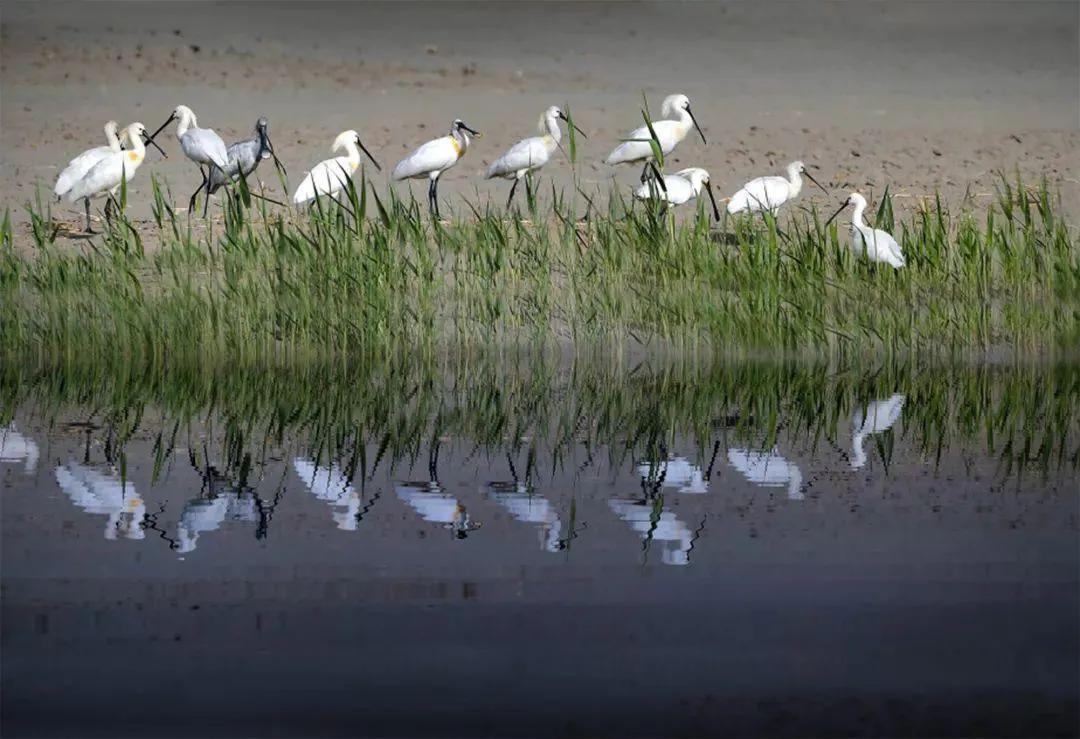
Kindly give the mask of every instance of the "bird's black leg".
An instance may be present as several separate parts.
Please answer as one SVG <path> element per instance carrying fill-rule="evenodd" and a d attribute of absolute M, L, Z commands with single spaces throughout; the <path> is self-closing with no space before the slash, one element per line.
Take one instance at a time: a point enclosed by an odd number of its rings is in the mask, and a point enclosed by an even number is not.
<path fill-rule="evenodd" d="M 111 194 L 107 196 L 105 207 L 104 211 L 107 224 L 111 225 L 112 219 L 112 215 L 113 199 Z"/>
<path fill-rule="evenodd" d="M 199 187 L 195 190 L 190 199 L 188 208 L 189 214 L 194 210 L 197 197 L 207 183 L 207 177 L 201 165 L 199 167 L 202 178 L 202 181 Z"/>
<path fill-rule="evenodd" d="M 651 162 L 646 161 L 640 176 L 640 182 L 643 184 L 647 183 L 649 176 L 650 172 L 650 168 Z"/>
<path fill-rule="evenodd" d="M 204 220 L 207 216 L 207 214 L 210 196 L 210 182 L 208 177 L 204 185 L 205 193 L 203 215 Z"/>
<path fill-rule="evenodd" d="M 515 177 L 511 188 L 509 194 L 507 201 L 506 206 L 508 210 L 510 209 L 515 192 L 518 182 L 518 178 Z"/>
<path fill-rule="evenodd" d="M 432 178 L 430 191 L 432 212 L 436 220 L 441 220 L 438 203 L 437 192 L 438 176 Z"/>
<path fill-rule="evenodd" d="M 90 211 L 90 198 L 84 198 L 85 211 L 86 221 L 86 225 L 85 232 L 88 234 L 92 234 L 96 233 L 92 228 L 91 224 Z"/>

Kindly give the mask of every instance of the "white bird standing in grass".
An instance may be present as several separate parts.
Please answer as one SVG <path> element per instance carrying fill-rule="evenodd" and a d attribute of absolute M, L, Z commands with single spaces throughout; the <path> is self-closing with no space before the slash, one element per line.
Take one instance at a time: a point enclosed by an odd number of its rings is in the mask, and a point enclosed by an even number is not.
<path fill-rule="evenodd" d="M 83 152 L 70 161 L 67 167 L 60 174 L 53 189 L 58 200 L 66 195 L 73 185 L 79 180 L 99 161 L 110 154 L 121 151 L 121 142 L 117 135 L 119 124 L 115 121 L 110 120 L 105 124 L 104 129 L 107 145 L 94 147 Z"/>
<path fill-rule="evenodd" d="M 510 207 L 519 180 L 545 165 L 561 142 L 562 134 L 558 121 L 564 120 L 585 138 L 584 133 L 568 119 L 558 106 L 550 106 L 539 119 L 538 129 L 542 135 L 521 140 L 491 164 L 487 171 L 485 179 L 500 177 L 513 180 L 506 207 Z"/>
<path fill-rule="evenodd" d="M 672 206 L 679 206 L 696 198 L 700 195 L 703 185 L 708 193 L 715 219 L 720 221 L 720 213 L 711 187 L 709 174 L 705 169 L 692 167 L 680 171 L 671 175 L 663 175 L 663 185 L 650 181 L 640 185 L 634 194 L 636 198 L 643 200 L 658 198 Z"/>
<path fill-rule="evenodd" d="M 122 182 L 130 181 L 145 158 L 145 148 L 142 137 L 146 135 L 146 128 L 142 123 L 136 122 L 129 125 L 125 130 L 125 135 L 131 144 L 131 149 L 111 152 L 91 167 L 88 172 L 67 191 L 67 199 L 73 203 L 83 200 L 85 204 L 86 222 L 86 233 L 93 233 L 90 220 L 90 199 L 108 195 L 110 199 L 106 207 L 106 217 L 112 202 L 111 197 L 119 188 Z M 153 138 L 147 138 L 151 143 Z"/>
<path fill-rule="evenodd" d="M 703 142 L 707 145 L 706 139 L 691 110 L 689 97 L 682 94 L 674 94 L 664 99 L 661 109 L 661 115 L 666 119 L 653 121 L 652 126 L 663 155 L 667 156 L 687 135 L 692 125 L 697 130 Z M 611 152 L 605 161 L 608 165 L 645 163 L 640 180 L 645 183 L 650 165 L 655 166 L 649 126 L 645 125 L 638 128 L 629 133 L 624 141 Z"/>
<path fill-rule="evenodd" d="M 873 263 L 886 263 L 895 268 L 905 267 L 906 262 L 900 246 L 892 236 L 884 230 L 871 228 L 864 222 L 864 212 L 867 206 L 867 200 L 860 194 L 854 191 L 826 222 L 826 226 L 834 220 L 844 208 L 852 204 L 855 208 L 852 218 L 852 249 L 858 255 L 865 255 Z"/>
<path fill-rule="evenodd" d="M 467 151 L 470 143 L 470 135 L 479 138 L 481 134 L 467 125 L 460 119 L 454 119 L 449 134 L 426 143 L 396 165 L 392 173 L 392 180 L 416 179 L 429 178 L 429 189 L 428 194 L 429 208 L 434 218 L 440 219 L 437 197 L 437 187 L 438 179 L 443 172 L 457 164 Z"/>
<path fill-rule="evenodd" d="M 225 143 L 215 131 L 198 127 L 196 116 L 192 110 L 184 105 L 178 105 L 168 119 L 150 136 L 153 138 L 174 120 L 178 121 L 176 134 L 185 155 L 199 165 L 202 182 L 189 199 L 189 212 L 193 210 L 197 196 L 209 183 L 209 169 L 215 166 L 224 170 L 228 165 L 228 155 Z"/>
<path fill-rule="evenodd" d="M 800 161 L 794 161 L 787 166 L 788 177 L 774 176 L 759 177 L 748 182 L 727 203 L 727 212 L 732 215 L 741 212 L 753 213 L 767 211 L 775 216 L 780 206 L 798 196 L 802 189 L 802 174 L 827 194 L 827 190 L 810 175 L 805 164 Z"/>
<path fill-rule="evenodd" d="M 327 159 L 313 167 L 298 187 L 293 196 L 293 203 L 298 206 L 314 201 L 318 196 L 335 196 L 342 190 L 347 188 L 347 184 L 361 164 L 361 150 L 381 172 L 381 167 L 372 155 L 362 143 L 358 133 L 354 130 L 346 130 L 336 137 L 331 148 L 332 153 L 341 150 L 345 150 L 345 155 Z"/>

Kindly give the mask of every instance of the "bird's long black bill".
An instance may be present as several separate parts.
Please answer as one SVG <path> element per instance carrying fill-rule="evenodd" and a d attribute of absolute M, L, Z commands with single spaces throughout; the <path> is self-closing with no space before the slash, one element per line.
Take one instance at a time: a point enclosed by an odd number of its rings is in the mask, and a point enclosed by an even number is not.
<path fill-rule="evenodd" d="M 705 136 L 694 115 L 689 107 L 686 107 L 687 112 L 690 116 L 694 126 L 697 131 L 702 139 L 703 143 L 707 145 L 707 141 Z"/>
<path fill-rule="evenodd" d="M 828 190 L 821 185 L 809 172 L 804 172 L 805 176 L 812 182 L 820 189 L 825 193 L 828 194 Z"/>
<path fill-rule="evenodd" d="M 706 188 L 708 196 L 712 206 L 714 217 L 718 223 L 721 219 L 721 215 L 710 183 L 706 183 Z"/>
<path fill-rule="evenodd" d="M 175 112 L 156 130 L 148 137 L 151 141 L 167 127 L 170 123 L 176 119 Z"/>
<path fill-rule="evenodd" d="M 268 149 L 274 161 L 275 165 L 287 179 L 288 176 L 287 170 L 276 154 L 276 152 L 268 135 L 266 135 L 265 138 Z"/>
<path fill-rule="evenodd" d="M 838 208 L 827 220 L 824 224 L 824 227 L 827 227 L 832 221 L 836 219 L 839 214 L 847 207 L 848 204 L 845 200 Z"/>
<path fill-rule="evenodd" d="M 151 145 L 161 153 L 163 157 L 167 159 L 169 157 L 164 150 L 157 143 L 153 138 L 149 136 L 144 132 L 143 136 L 144 138 L 144 144 Z"/>
<path fill-rule="evenodd" d="M 379 164 L 367 148 L 358 139 L 357 144 L 372 162 L 378 171 L 382 171 L 381 167 Z"/>
<path fill-rule="evenodd" d="M 586 134 L 574 123 L 565 115 L 558 116 L 569 125 L 573 127 L 576 132 L 584 138 L 588 138 Z"/>
<path fill-rule="evenodd" d="M 476 137 L 482 137 L 482 133 L 462 123 L 460 127 L 472 135 Z"/>

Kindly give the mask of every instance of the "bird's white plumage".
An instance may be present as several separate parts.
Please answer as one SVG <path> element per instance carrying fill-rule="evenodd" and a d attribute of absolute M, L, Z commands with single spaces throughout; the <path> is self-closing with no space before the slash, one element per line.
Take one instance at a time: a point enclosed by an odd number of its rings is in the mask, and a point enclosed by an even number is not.
<path fill-rule="evenodd" d="M 853 415 L 852 423 L 853 429 L 851 466 L 854 470 L 865 466 L 867 459 L 864 448 L 864 441 L 866 437 L 890 429 L 900 418 L 903 406 L 906 399 L 906 395 L 897 393 L 886 399 L 872 401 L 864 408 L 857 409 Z"/>
<path fill-rule="evenodd" d="M 869 227 L 864 220 L 864 213 L 867 207 L 867 201 L 860 193 L 852 193 L 849 197 L 848 202 L 856 207 L 852 218 L 852 248 L 857 255 L 866 257 L 871 261 L 877 263 L 885 263 L 895 268 L 901 268 L 905 266 L 906 262 L 901 248 L 892 235 L 883 230 Z"/>
<path fill-rule="evenodd" d="M 638 465 L 638 473 L 645 482 L 662 480 L 663 487 L 677 489 L 679 493 L 698 494 L 708 493 L 708 484 L 700 467 L 681 456 L 674 456 L 656 463 L 642 463 Z"/>
<path fill-rule="evenodd" d="M 96 198 L 116 191 L 123 180 L 130 182 L 136 171 L 145 159 L 145 149 L 141 136 L 146 130 L 141 123 L 136 122 L 127 127 L 126 132 L 132 148 L 110 153 L 99 161 L 79 180 L 67 192 L 68 201 L 74 202 L 86 198 Z"/>
<path fill-rule="evenodd" d="M 661 111 L 665 119 L 653 121 L 652 125 L 662 152 L 666 157 L 686 137 L 693 123 L 691 116 L 687 110 L 690 100 L 684 95 L 679 94 L 670 96 L 664 100 Z M 609 165 L 636 163 L 653 160 L 654 156 L 650 141 L 651 135 L 647 125 L 635 129 L 625 136 L 626 140 L 619 144 L 608 156 L 605 161 Z"/>
<path fill-rule="evenodd" d="M 63 197 L 77 181 L 83 178 L 90 169 L 109 154 L 121 151 L 121 142 L 117 135 L 118 125 L 115 121 L 110 121 L 105 124 L 104 129 L 108 145 L 94 147 L 83 152 L 70 161 L 66 168 L 59 175 L 54 188 L 54 192 L 57 197 Z"/>
<path fill-rule="evenodd" d="M 104 531 L 105 539 L 116 539 L 119 532 L 129 539 L 144 539 L 144 530 L 139 524 L 144 520 L 145 504 L 130 481 L 125 481 L 115 474 L 108 474 L 74 462 L 65 465 L 58 465 L 54 471 L 58 486 L 78 507 L 88 513 L 108 516 Z"/>
<path fill-rule="evenodd" d="M 214 165 L 220 168 L 227 168 L 228 160 L 227 147 L 219 135 L 211 129 L 199 128 L 195 114 L 191 109 L 183 105 L 178 105 L 173 114 L 178 120 L 176 133 L 185 154 L 188 158 L 201 165 Z"/>
<path fill-rule="evenodd" d="M 806 170 L 802 162 L 792 162 L 788 167 L 788 177 L 772 176 L 759 177 L 748 182 L 732 196 L 727 205 L 728 214 L 743 212 L 757 212 L 768 211 L 775 214 L 782 205 L 799 195 L 802 188 L 801 174 Z"/>
<path fill-rule="evenodd" d="M 40 452 L 37 444 L 30 438 L 18 433 L 13 424 L 6 427 L 0 428 L 0 462 L 24 462 L 26 474 L 34 473 Z"/>
<path fill-rule="evenodd" d="M 620 499 L 610 499 L 609 506 L 620 519 L 630 524 L 632 529 L 644 539 L 662 543 L 661 559 L 664 564 L 680 566 L 689 564 L 689 552 L 693 543 L 693 534 L 687 525 L 672 512 L 663 507 L 657 516 L 653 504 L 643 501 Z"/>
<path fill-rule="evenodd" d="M 651 181 L 643 184 L 636 189 L 634 195 L 639 199 L 649 199 L 656 197 L 673 205 L 682 205 L 698 197 L 704 184 L 708 183 L 709 175 L 706 170 L 699 168 L 688 168 L 676 173 L 663 176 L 664 188 Z"/>
<path fill-rule="evenodd" d="M 337 465 L 319 466 L 310 460 L 298 457 L 293 461 L 295 472 L 316 497 L 328 503 L 333 508 L 332 517 L 339 530 L 354 531 L 358 528 L 358 516 L 362 508 L 360 496 L 343 471 Z"/>
<path fill-rule="evenodd" d="M 540 119 L 539 126 L 542 135 L 524 139 L 518 142 L 489 166 L 486 175 L 487 179 L 502 177 L 509 179 L 520 178 L 528 172 L 538 169 L 547 163 L 558 146 L 562 136 L 558 121 L 561 113 L 559 107 L 553 106 L 546 110 Z"/>
<path fill-rule="evenodd" d="M 347 188 L 347 184 L 361 164 L 360 151 L 358 145 L 359 136 L 355 130 L 347 130 L 337 136 L 330 151 L 346 150 L 346 155 L 331 158 L 321 162 L 311 169 L 297 188 L 293 197 L 294 204 L 299 205 L 312 201 L 318 196 L 335 196 L 343 190 Z"/>
<path fill-rule="evenodd" d="M 539 524 L 541 546 L 546 550 L 552 552 L 560 551 L 564 547 L 560 539 L 561 523 L 554 506 L 545 498 L 530 491 L 525 484 L 519 483 L 489 483 L 490 497 L 501 504 L 511 515 L 514 519 L 522 522 Z"/>
<path fill-rule="evenodd" d="M 425 143 L 395 166 L 391 175 L 393 180 L 398 181 L 406 179 L 421 179 L 427 177 L 437 177 L 444 171 L 456 165 L 463 155 L 467 147 L 458 138 L 451 134 Z"/>

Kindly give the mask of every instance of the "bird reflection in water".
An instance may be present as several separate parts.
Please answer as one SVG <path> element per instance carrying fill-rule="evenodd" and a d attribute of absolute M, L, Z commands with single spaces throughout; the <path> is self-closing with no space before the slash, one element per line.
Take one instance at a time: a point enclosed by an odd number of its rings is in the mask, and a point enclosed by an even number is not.
<path fill-rule="evenodd" d="M 851 465 L 853 469 L 859 469 L 866 465 L 867 457 L 864 448 L 864 442 L 867 437 L 887 431 L 899 420 L 906 398 L 905 394 L 895 394 L 888 398 L 873 401 L 855 411 L 852 422 L 853 430 Z"/>
<path fill-rule="evenodd" d="M 662 496 L 653 500 L 645 499 L 613 499 L 608 501 L 610 508 L 621 519 L 629 523 L 634 531 L 644 539 L 646 551 L 653 540 L 662 542 L 661 560 L 664 564 L 681 566 L 689 564 L 689 554 L 693 545 L 694 533 L 673 513 L 663 508 Z"/>
<path fill-rule="evenodd" d="M 39 448 L 33 440 L 17 431 L 13 423 L 6 427 L 0 429 L 0 462 L 16 463 L 23 462 L 25 474 L 32 474 L 36 469 L 36 465 L 39 458 Z"/>
<path fill-rule="evenodd" d="M 550 552 L 557 552 L 566 549 L 566 543 L 560 538 L 562 525 L 554 507 L 545 497 L 532 493 L 525 482 L 504 481 L 488 483 L 486 487 L 489 497 L 507 509 L 516 521 L 539 524 L 538 528 L 541 548 Z"/>
<path fill-rule="evenodd" d="M 780 455 L 775 447 L 770 451 L 754 451 L 743 448 L 732 448 L 727 451 L 729 463 L 750 482 L 760 487 L 771 488 L 787 488 L 788 498 L 792 500 L 804 500 L 803 474 L 797 465 Z"/>
<path fill-rule="evenodd" d="M 109 540 L 116 540 L 120 535 L 127 539 L 140 540 L 146 536 L 141 524 L 145 514 L 145 504 L 130 481 L 124 481 L 113 469 L 107 473 L 73 461 L 65 465 L 58 465 L 55 470 L 58 485 L 74 504 L 88 513 L 108 516 L 103 536 Z"/>
<path fill-rule="evenodd" d="M 655 462 L 643 462 L 638 465 L 638 472 L 644 483 L 659 483 L 660 487 L 676 489 L 679 493 L 688 494 L 704 494 L 708 492 L 708 484 L 700 467 L 681 456 L 671 456 L 666 459 Z"/>
<path fill-rule="evenodd" d="M 293 467 L 300 479 L 317 498 L 328 503 L 333 510 L 332 517 L 338 529 L 346 531 L 356 531 L 364 511 L 360 494 L 356 491 L 350 479 L 338 465 L 321 466 L 308 459 L 298 457 L 293 460 Z"/>
<path fill-rule="evenodd" d="M 396 495 L 417 512 L 423 520 L 440 524 L 446 529 L 451 531 L 456 539 L 466 539 L 468 534 L 482 527 L 482 522 L 472 521 L 465 507 L 453 496 L 445 492 L 438 482 L 400 482 L 395 488 Z"/>

